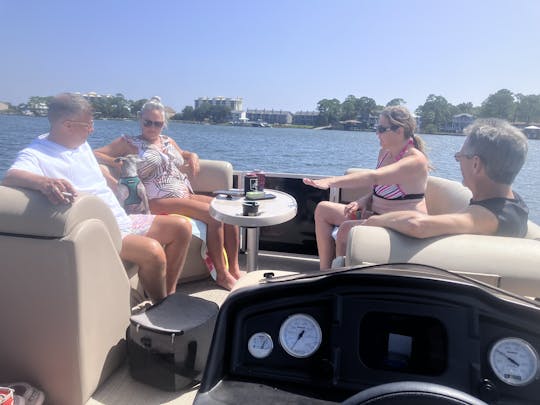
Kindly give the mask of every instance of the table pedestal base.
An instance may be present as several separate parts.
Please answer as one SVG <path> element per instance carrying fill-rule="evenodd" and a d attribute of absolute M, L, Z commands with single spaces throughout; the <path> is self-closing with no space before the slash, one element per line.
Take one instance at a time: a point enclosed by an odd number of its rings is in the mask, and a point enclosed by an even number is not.
<path fill-rule="evenodd" d="M 247 228 L 247 242 L 246 246 L 247 250 L 247 263 L 246 268 L 247 272 L 254 271 L 258 269 L 258 261 L 259 239 L 259 228 Z"/>

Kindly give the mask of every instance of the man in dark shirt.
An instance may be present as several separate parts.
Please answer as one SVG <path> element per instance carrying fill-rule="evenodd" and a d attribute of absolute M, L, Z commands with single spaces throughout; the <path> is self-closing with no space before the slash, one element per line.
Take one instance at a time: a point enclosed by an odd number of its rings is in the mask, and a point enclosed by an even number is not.
<path fill-rule="evenodd" d="M 423 238 L 448 234 L 461 234 L 465 233 L 503 236 L 524 237 L 527 232 L 528 208 L 519 195 L 513 191 L 511 185 L 524 163 L 528 148 L 527 139 L 521 131 L 502 119 L 478 119 L 465 129 L 466 139 L 460 151 L 455 154 L 455 159 L 459 163 L 463 177 L 463 184 L 471 190 L 473 196 L 469 206 L 462 212 L 438 215 L 428 215 L 410 211 L 393 212 L 381 215 L 375 215 L 367 219 L 363 225 L 386 227 L 414 237 Z"/>

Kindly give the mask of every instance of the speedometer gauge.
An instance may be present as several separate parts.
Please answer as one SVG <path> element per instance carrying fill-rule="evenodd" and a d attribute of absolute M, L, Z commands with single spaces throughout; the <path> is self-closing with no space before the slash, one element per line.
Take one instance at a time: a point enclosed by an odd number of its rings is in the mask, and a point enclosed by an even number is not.
<path fill-rule="evenodd" d="M 521 386 L 526 385 L 536 378 L 537 378 L 539 370 L 539 361 L 538 354 L 532 345 L 520 338 L 505 338 L 496 342 L 491 349 L 489 355 L 489 362 L 495 374 L 499 379 L 507 384 L 515 386 Z"/>
<path fill-rule="evenodd" d="M 312 316 L 305 314 L 299 313 L 290 316 L 281 324 L 279 335 L 279 341 L 284 350 L 291 356 L 299 358 L 305 358 L 311 356 L 320 346 L 322 339 L 322 334 L 321 329 L 317 321 Z"/>

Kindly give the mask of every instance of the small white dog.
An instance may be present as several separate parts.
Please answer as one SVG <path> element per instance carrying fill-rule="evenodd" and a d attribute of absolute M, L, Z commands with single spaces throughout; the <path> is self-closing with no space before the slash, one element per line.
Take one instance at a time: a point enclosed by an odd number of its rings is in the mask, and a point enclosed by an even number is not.
<path fill-rule="evenodd" d="M 137 173 L 137 163 L 143 160 L 136 155 L 132 154 L 125 157 L 119 157 L 115 159 L 115 162 L 122 161 L 121 174 L 118 183 L 118 191 L 117 195 L 121 204 L 128 214 L 149 214 L 150 212 L 147 198 L 145 188 Z"/>

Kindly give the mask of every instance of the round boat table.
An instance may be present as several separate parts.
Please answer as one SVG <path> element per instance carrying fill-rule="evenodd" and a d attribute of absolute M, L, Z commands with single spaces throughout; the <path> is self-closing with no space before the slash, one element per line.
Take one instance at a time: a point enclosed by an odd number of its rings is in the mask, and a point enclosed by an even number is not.
<path fill-rule="evenodd" d="M 275 195 L 275 198 L 270 199 L 254 200 L 259 203 L 258 214 L 255 216 L 244 216 L 243 211 L 242 204 L 247 201 L 252 201 L 242 197 L 230 197 L 220 194 L 214 198 L 211 202 L 209 211 L 211 216 L 217 220 L 225 223 L 243 227 L 247 229 L 247 272 L 257 270 L 258 264 L 259 236 L 259 228 L 284 223 L 295 217 L 297 210 L 297 202 L 291 195 L 277 190 L 265 189 L 265 193 Z"/>

